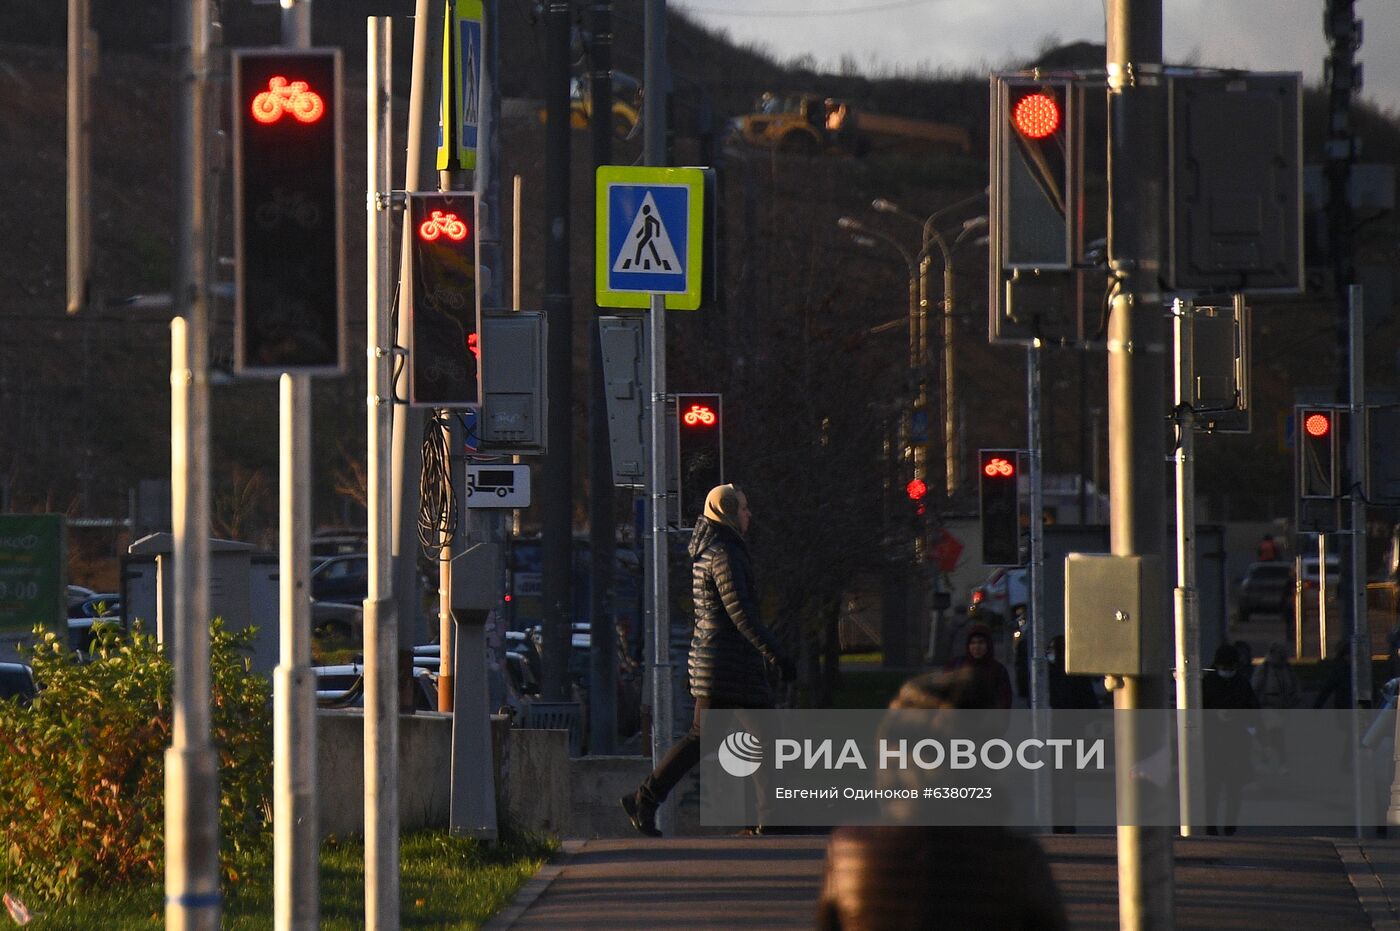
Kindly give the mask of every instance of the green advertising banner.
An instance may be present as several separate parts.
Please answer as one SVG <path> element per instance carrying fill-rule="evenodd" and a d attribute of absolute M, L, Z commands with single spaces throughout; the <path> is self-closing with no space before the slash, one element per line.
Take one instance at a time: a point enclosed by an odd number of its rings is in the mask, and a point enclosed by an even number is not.
<path fill-rule="evenodd" d="M 37 622 L 58 630 L 66 623 L 66 603 L 64 544 L 65 519 L 61 514 L 27 515 L 0 514 L 0 635 L 16 633 L 27 634 Z"/>

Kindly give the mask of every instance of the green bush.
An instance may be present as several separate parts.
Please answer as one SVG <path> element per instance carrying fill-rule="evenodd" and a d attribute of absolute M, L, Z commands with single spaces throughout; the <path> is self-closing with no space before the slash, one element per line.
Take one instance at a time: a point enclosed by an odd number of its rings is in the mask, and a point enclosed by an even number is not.
<path fill-rule="evenodd" d="M 0 890 L 26 894 L 39 901 L 73 901 L 87 890 L 125 883 L 148 884 L 163 876 L 164 832 L 164 754 L 171 741 L 171 664 L 153 638 L 136 628 L 128 635 L 113 627 L 101 631 L 90 662 L 81 662 L 58 635 L 37 629 L 31 660 L 39 693 L 28 708 L 14 700 L 0 702 Z M 250 672 L 241 651 L 250 644 L 253 630 L 229 634 L 216 619 L 211 628 L 212 742 L 218 755 L 223 866 L 227 880 L 236 880 L 235 856 L 269 844 L 272 754 L 270 692 L 267 680 Z"/>

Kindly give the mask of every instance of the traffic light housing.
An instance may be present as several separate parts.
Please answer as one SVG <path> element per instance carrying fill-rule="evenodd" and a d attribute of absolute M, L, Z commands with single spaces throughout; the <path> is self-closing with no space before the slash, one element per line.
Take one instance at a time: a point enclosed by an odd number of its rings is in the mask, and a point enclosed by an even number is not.
<path fill-rule="evenodd" d="M 675 424 L 677 433 L 676 455 L 677 485 L 677 514 L 680 527 L 691 527 L 702 514 L 706 496 L 712 488 L 723 483 L 723 429 L 722 396 L 718 394 L 678 394 L 676 400 Z"/>
<path fill-rule="evenodd" d="M 1007 449 L 980 450 L 978 467 L 981 529 L 982 533 L 982 562 L 988 566 L 1019 566 L 1023 564 L 1021 556 L 1021 506 L 1019 490 L 1019 451 Z"/>
<path fill-rule="evenodd" d="M 1038 80 L 1031 78 L 1009 78 L 1001 80 L 994 137 L 996 165 L 993 206 L 997 223 L 999 258 L 1004 268 L 1070 269 L 1074 262 L 1077 182 L 1072 83 L 1068 79 Z"/>
<path fill-rule="evenodd" d="M 409 198 L 411 289 L 410 402 L 440 408 L 477 404 L 480 398 L 479 357 L 480 292 L 478 286 L 477 197 L 469 192 L 411 194 Z"/>
<path fill-rule="evenodd" d="M 1332 500 L 1342 494 L 1344 453 L 1342 446 L 1346 433 L 1346 412 L 1333 406 L 1299 407 L 1296 411 L 1296 443 L 1298 451 L 1297 470 L 1299 498 Z"/>
<path fill-rule="evenodd" d="M 294 50 L 235 50 L 233 57 L 233 121 L 235 277 L 235 370 L 241 374 L 316 373 L 335 374 L 344 371 L 345 347 L 343 260 L 341 62 L 338 49 Z"/>
<path fill-rule="evenodd" d="M 1081 283 L 1076 267 L 1082 254 L 1083 93 L 1069 77 L 1045 78 L 1023 73 L 993 75 L 992 84 L 989 235 L 991 338 L 994 342 L 1029 342 L 1035 339 L 1083 339 Z"/>

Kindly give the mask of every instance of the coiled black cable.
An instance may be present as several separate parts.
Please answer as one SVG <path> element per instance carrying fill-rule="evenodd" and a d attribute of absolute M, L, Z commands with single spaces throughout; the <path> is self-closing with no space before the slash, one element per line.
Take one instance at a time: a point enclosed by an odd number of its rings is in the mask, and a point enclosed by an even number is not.
<path fill-rule="evenodd" d="M 436 554 L 445 546 L 450 546 L 457 532 L 458 514 L 456 493 L 452 482 L 450 434 L 448 415 L 436 413 L 425 423 L 422 445 L 422 466 L 420 474 L 420 506 L 418 529 L 420 546 L 425 553 Z"/>

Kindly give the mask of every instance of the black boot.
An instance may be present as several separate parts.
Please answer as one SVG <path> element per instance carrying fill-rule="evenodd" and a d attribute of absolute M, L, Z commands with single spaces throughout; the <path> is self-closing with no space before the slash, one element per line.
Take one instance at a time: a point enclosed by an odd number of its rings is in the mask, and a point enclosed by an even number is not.
<path fill-rule="evenodd" d="M 658 803 L 652 795 L 643 788 L 639 788 L 636 792 L 623 796 L 620 802 L 632 825 L 641 834 L 651 837 L 662 837 L 662 832 L 657 829 L 655 820 L 658 807 Z"/>

